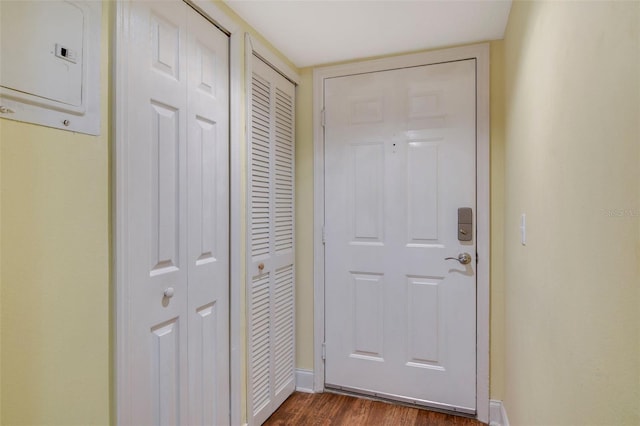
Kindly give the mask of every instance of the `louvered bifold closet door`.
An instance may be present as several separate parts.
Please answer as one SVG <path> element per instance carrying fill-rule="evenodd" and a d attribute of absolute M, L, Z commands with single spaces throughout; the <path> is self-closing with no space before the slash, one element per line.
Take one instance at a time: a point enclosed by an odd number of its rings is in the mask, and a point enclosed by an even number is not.
<path fill-rule="evenodd" d="M 294 312 L 294 114 L 295 86 L 258 58 L 253 55 L 249 103 L 250 112 L 249 125 L 249 188 L 248 247 L 250 258 L 248 262 L 248 374 L 249 420 L 251 424 L 259 425 L 266 420 L 295 389 L 294 360 L 295 341 Z"/>

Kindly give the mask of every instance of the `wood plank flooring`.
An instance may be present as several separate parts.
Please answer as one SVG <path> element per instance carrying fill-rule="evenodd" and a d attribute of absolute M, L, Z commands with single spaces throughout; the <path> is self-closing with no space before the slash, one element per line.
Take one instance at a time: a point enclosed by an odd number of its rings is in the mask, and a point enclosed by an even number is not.
<path fill-rule="evenodd" d="M 420 425 L 439 426 L 451 425 L 460 426 L 479 426 L 484 424 L 473 419 L 455 416 L 409 407 L 330 393 L 321 393 L 311 394 L 296 392 L 263 424 L 267 426 L 295 425 L 334 426 L 343 425 L 356 426 L 360 425 L 373 426 L 416 426 Z"/>

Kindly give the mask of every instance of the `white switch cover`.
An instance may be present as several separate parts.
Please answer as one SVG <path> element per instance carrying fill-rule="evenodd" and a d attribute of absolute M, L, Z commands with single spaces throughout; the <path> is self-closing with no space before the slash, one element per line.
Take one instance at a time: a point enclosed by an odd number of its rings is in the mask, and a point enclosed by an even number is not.
<path fill-rule="evenodd" d="M 524 247 L 526 244 L 526 214 L 523 213 L 521 216 L 521 222 L 520 226 L 521 236 L 521 243 Z"/>

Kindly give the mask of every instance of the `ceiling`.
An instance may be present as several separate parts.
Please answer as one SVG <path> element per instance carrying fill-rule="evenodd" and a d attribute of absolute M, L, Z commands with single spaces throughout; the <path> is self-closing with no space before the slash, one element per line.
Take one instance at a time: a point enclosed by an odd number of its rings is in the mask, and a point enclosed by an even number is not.
<path fill-rule="evenodd" d="M 512 0 L 382 0 L 225 0 L 228 5 L 268 40 L 298 67 L 303 67 L 375 56 L 414 51 L 503 38 Z"/>

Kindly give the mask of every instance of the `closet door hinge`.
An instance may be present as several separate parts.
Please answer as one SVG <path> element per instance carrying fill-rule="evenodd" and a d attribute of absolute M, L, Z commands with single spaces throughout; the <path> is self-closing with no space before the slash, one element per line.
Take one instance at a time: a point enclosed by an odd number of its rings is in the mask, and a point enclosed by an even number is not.
<path fill-rule="evenodd" d="M 326 242 L 326 228 L 324 225 L 322 228 L 322 243 L 325 244 Z"/>
<path fill-rule="evenodd" d="M 326 124 L 326 115 L 324 107 L 321 111 L 321 126 L 324 128 Z"/>
<path fill-rule="evenodd" d="M 323 361 L 326 360 L 326 342 L 323 342 L 322 345 L 322 359 Z"/>

